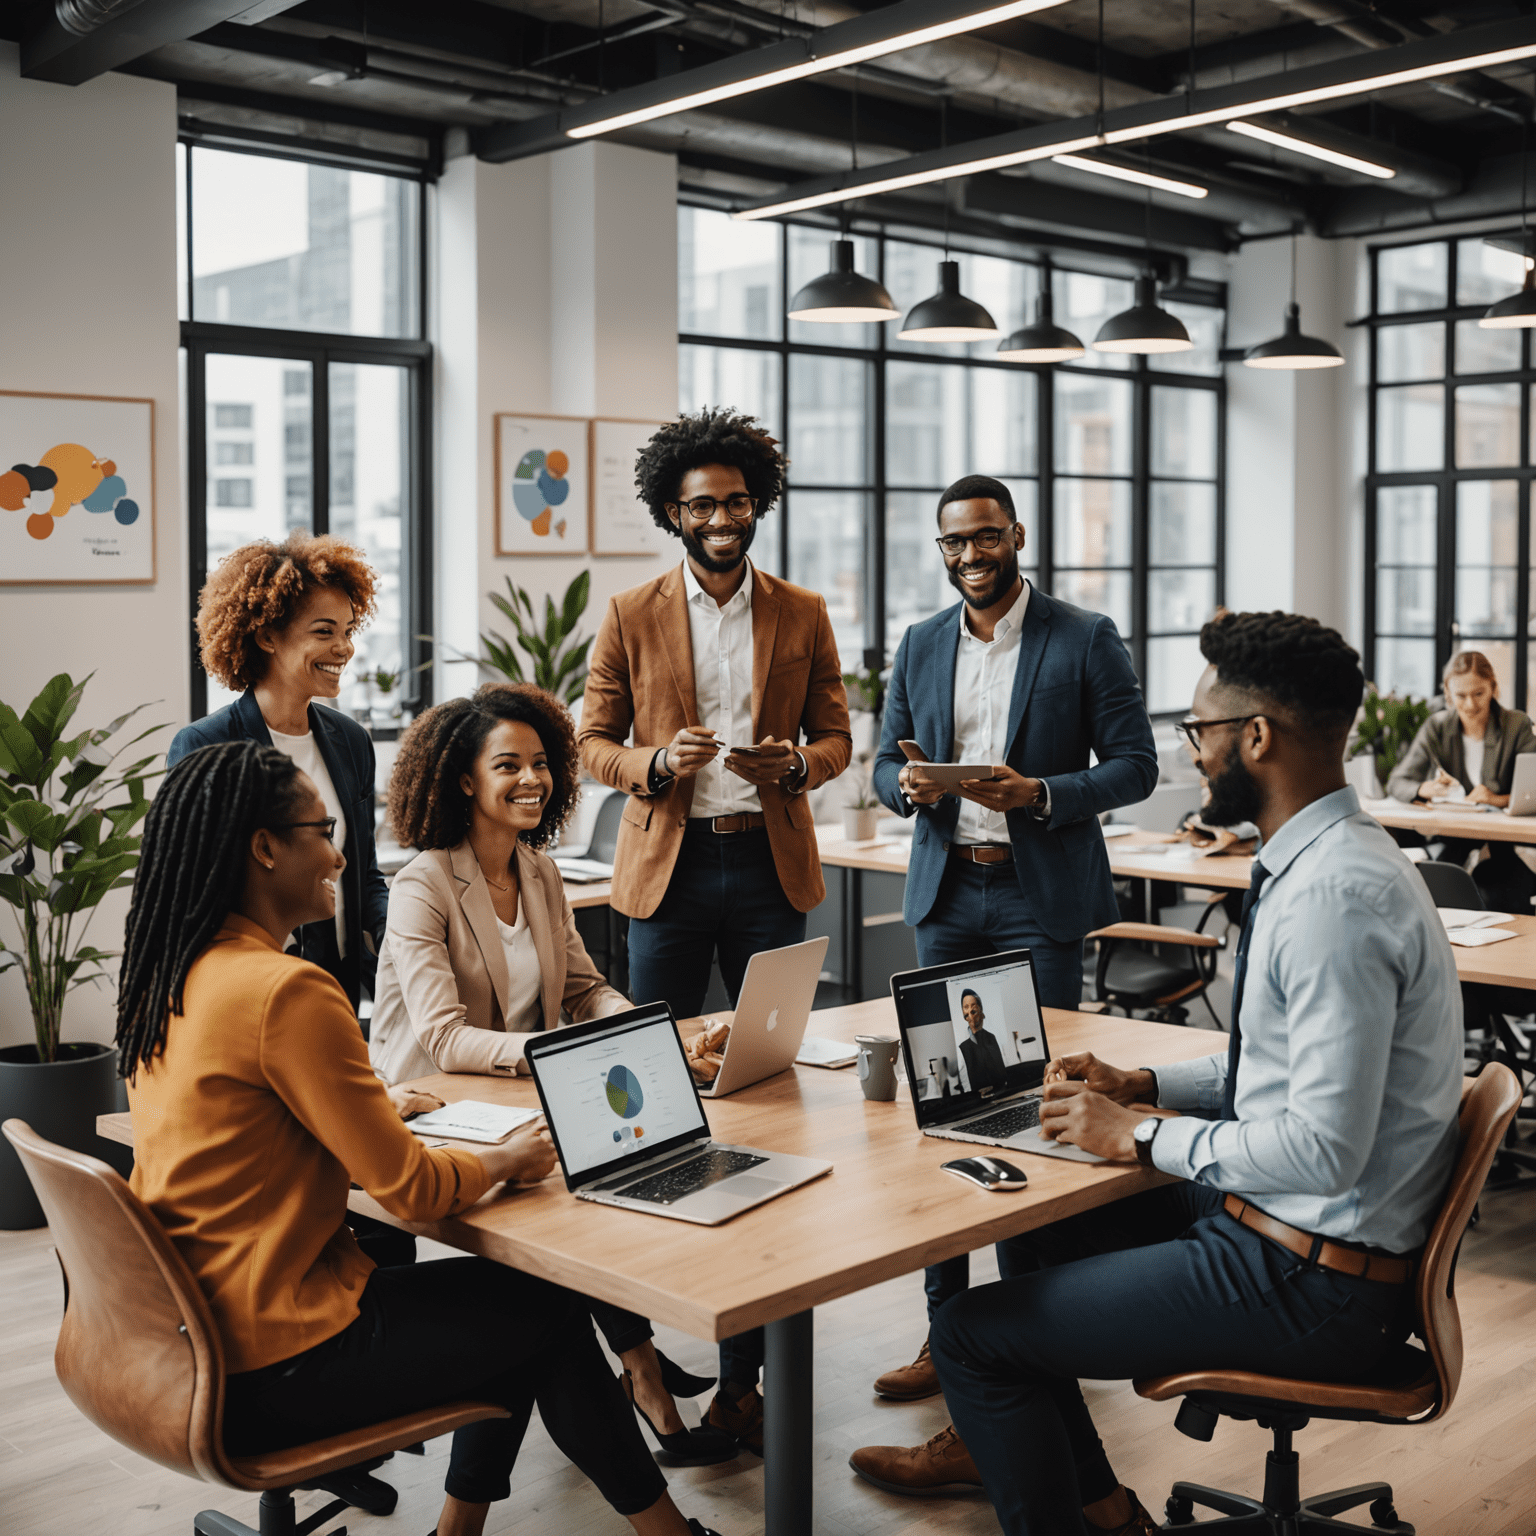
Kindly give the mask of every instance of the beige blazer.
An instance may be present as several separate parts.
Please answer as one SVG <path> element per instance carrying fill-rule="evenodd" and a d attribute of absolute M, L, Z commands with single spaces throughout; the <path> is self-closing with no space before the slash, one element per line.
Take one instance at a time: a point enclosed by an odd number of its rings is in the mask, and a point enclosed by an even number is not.
<path fill-rule="evenodd" d="M 440 1072 L 511 1074 L 522 1059 L 527 1032 L 508 1032 L 509 968 L 488 886 L 467 841 L 454 848 L 421 852 L 396 875 L 391 888 L 385 939 L 379 954 L 377 991 L 370 1032 L 369 1053 L 374 1070 L 390 1085 Z M 608 985 L 591 961 L 578 934 L 558 870 L 548 857 L 519 841 L 516 858 L 520 895 L 541 971 L 542 1028 L 558 1027 L 562 1008 L 577 1022 L 625 1011 L 632 1004 Z"/>

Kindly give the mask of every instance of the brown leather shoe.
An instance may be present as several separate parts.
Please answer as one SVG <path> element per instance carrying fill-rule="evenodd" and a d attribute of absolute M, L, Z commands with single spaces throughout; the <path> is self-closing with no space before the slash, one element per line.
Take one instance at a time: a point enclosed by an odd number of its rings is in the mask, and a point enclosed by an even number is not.
<path fill-rule="evenodd" d="M 849 1464 L 861 1477 L 886 1491 L 903 1495 L 941 1496 L 982 1491 L 982 1481 L 972 1458 L 954 1428 L 950 1424 L 923 1445 L 912 1449 L 884 1446 L 863 1447 L 852 1453 Z"/>
<path fill-rule="evenodd" d="M 735 1437 L 740 1445 L 760 1457 L 763 1455 L 763 1402 L 759 1391 L 754 1387 L 749 1397 L 739 1404 L 734 1404 L 718 1391 L 714 1395 L 704 1420 L 705 1427 L 717 1429 Z"/>
<path fill-rule="evenodd" d="M 926 1338 L 918 1357 L 910 1365 L 885 1373 L 874 1382 L 873 1389 L 877 1394 L 894 1401 L 914 1401 L 937 1395 L 941 1389 L 936 1370 L 931 1359 L 928 1342 Z"/>
<path fill-rule="evenodd" d="M 1091 1531 L 1099 1532 L 1101 1536 L 1155 1536 L 1162 1529 L 1140 1501 L 1133 1490 L 1126 1488 L 1125 1492 L 1133 1507 L 1133 1515 L 1128 1522 L 1113 1528 L 1105 1528 L 1086 1521 Z"/>

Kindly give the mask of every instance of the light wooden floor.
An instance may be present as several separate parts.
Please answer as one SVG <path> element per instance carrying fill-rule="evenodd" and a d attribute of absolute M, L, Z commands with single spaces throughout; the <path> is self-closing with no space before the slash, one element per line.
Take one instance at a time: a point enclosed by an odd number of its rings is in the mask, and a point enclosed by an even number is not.
<path fill-rule="evenodd" d="M 1421 1430 L 1318 1422 L 1298 1437 L 1305 1493 L 1381 1478 L 1394 1483 L 1399 1511 L 1426 1536 L 1531 1536 L 1536 1530 L 1536 1192 L 1485 1198 L 1483 1223 L 1465 1245 L 1457 1282 L 1467 1339 L 1467 1363 L 1459 1399 L 1446 1421 Z M 46 1232 L 0 1234 L 0 1533 L 19 1536 L 189 1536 L 195 1511 L 212 1506 L 254 1523 L 255 1498 L 185 1480 L 120 1448 L 79 1416 L 53 1379 L 51 1360 L 62 1291 Z M 941 1400 L 899 1407 L 875 1400 L 867 1384 L 878 1371 L 912 1357 L 924 1331 L 920 1277 L 914 1274 L 817 1310 L 817 1533 L 834 1536 L 976 1536 L 999 1529 L 984 1499 L 904 1500 L 863 1485 L 846 1466 L 848 1452 L 864 1443 L 916 1443 L 946 1422 Z M 1148 1404 L 1118 1383 L 1090 1386 L 1089 1397 L 1116 1469 L 1155 1511 L 1176 1477 L 1242 1490 L 1259 1489 L 1267 1437 L 1254 1426 L 1223 1421 L 1210 1445 L 1187 1440 L 1173 1429 L 1174 1405 Z M 516 1536 L 603 1536 L 628 1530 L 553 1448 L 536 1419 L 515 1473 L 513 1498 L 494 1509 L 488 1531 Z M 681 1508 L 730 1536 L 762 1531 L 761 1465 L 749 1457 L 722 1467 L 673 1471 L 671 1485 Z M 433 1442 L 425 1459 L 399 1455 L 383 1469 L 402 1494 L 397 1512 L 385 1520 L 350 1511 L 343 1517 L 353 1536 L 426 1536 L 436 1523 L 448 1441 Z M 714 1370 L 712 1347 L 664 1329 L 657 1342 L 681 1362 L 705 1374 Z M 995 1276 L 990 1255 L 974 1261 L 978 1280 Z M 324 1497 L 304 1495 L 310 1509 Z"/>

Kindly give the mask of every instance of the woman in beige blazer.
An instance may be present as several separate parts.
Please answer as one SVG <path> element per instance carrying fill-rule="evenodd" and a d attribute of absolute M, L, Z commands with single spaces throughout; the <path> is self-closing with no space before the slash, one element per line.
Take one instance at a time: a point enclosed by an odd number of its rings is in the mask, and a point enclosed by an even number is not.
<path fill-rule="evenodd" d="M 578 759 L 571 717 L 555 696 L 530 684 L 486 684 L 473 695 L 428 709 L 405 733 L 389 786 L 389 816 L 400 843 L 422 849 L 393 881 L 370 1034 L 370 1060 L 387 1085 L 442 1072 L 496 1074 L 526 1072 L 524 1047 L 531 1032 L 560 1027 L 563 1013 L 576 1023 L 624 1011 L 631 1003 L 605 981 L 583 948 L 557 867 L 542 850 L 562 828 L 578 797 Z M 663 1448 L 658 1457 L 671 1465 L 705 1465 L 737 1455 L 737 1441 L 719 1430 L 685 1428 L 672 1394 L 696 1396 L 712 1383 L 688 1374 L 654 1350 L 650 1322 L 603 1302 L 591 1302 L 591 1313 L 623 1365 L 625 1390 Z"/>

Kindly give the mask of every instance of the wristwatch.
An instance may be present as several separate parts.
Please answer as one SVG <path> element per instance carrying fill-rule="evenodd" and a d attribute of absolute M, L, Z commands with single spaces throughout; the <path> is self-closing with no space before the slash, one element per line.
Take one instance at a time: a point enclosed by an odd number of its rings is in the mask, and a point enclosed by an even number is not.
<path fill-rule="evenodd" d="M 1152 1148 L 1154 1139 L 1162 1122 L 1162 1117 L 1149 1115 L 1142 1118 L 1132 1132 L 1138 1162 L 1144 1166 L 1153 1167 Z"/>

